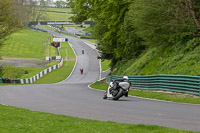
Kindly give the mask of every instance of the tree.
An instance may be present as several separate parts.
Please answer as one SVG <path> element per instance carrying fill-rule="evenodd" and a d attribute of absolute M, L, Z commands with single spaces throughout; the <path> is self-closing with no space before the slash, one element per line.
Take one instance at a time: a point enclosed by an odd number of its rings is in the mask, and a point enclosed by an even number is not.
<path fill-rule="evenodd" d="M 94 34 L 99 39 L 98 48 L 104 57 L 112 59 L 112 63 L 115 65 L 119 60 L 127 60 L 133 58 L 137 58 L 146 49 L 150 47 L 155 47 L 162 46 L 164 47 L 169 46 L 181 41 L 186 42 L 198 36 L 199 36 L 200 26 L 200 0 L 69 0 L 73 11 L 76 15 L 72 17 L 73 21 L 77 22 L 81 22 L 85 20 L 91 19 L 95 23 L 94 30 Z"/>
<path fill-rule="evenodd" d="M 186 3 L 186 0 L 180 0 L 176 1 L 172 0 L 164 0 L 160 1 L 154 0 L 149 1 L 143 0 L 136 0 L 131 4 L 129 13 L 127 14 L 131 20 L 132 25 L 136 28 L 136 33 L 139 37 L 143 38 L 146 45 L 150 46 L 171 45 L 175 44 L 178 41 L 183 40 L 181 41 L 186 41 L 194 37 L 197 32 L 198 28 L 198 24 L 195 25 L 195 17 L 192 16 L 191 9 L 188 3 Z M 199 13 L 197 9 L 195 13 Z M 198 10 L 200 7 L 199 5 Z"/>
<path fill-rule="evenodd" d="M 33 0 L 13 0 L 15 8 L 16 8 L 15 13 L 16 11 L 16 14 L 20 20 L 21 21 L 21 25 L 27 26 L 28 25 L 30 21 L 37 21 L 42 18 L 45 18 L 45 7 L 47 6 L 47 2 L 43 0 L 40 0 L 40 2 Z"/>
<path fill-rule="evenodd" d="M 128 53 L 133 53 L 132 49 L 130 49 L 128 48 L 130 48 L 130 45 L 126 45 L 126 42 L 121 40 L 125 40 L 126 37 L 124 31 L 125 31 L 125 27 L 127 28 L 128 26 L 124 26 L 125 19 L 126 13 L 130 4 L 130 0 L 108 0 L 110 1 L 104 0 L 71 0 L 70 3 L 72 10 L 76 15 L 71 18 L 76 22 L 81 22 L 90 18 L 92 20 L 95 22 L 94 31 L 94 35 L 96 35 L 99 41 L 98 45 L 98 49 L 100 49 L 104 58 L 109 58 L 113 60 L 113 62 L 115 62 L 120 59 L 124 58 L 124 53 L 123 55 L 125 48 L 130 50 L 129 51 L 126 55 L 130 55 Z"/>
<path fill-rule="evenodd" d="M 57 8 L 64 8 L 68 5 L 67 4 L 65 1 L 59 0 L 61 1 L 56 1 L 55 4 Z"/>
<path fill-rule="evenodd" d="M 19 25 L 19 20 L 16 15 L 17 14 L 13 11 L 15 11 L 15 7 L 13 6 L 13 2 L 10 0 L 0 0 L 0 30 L 1 28 L 0 33 L 0 45 L 4 42 L 7 37 L 18 29 L 20 24 Z"/>

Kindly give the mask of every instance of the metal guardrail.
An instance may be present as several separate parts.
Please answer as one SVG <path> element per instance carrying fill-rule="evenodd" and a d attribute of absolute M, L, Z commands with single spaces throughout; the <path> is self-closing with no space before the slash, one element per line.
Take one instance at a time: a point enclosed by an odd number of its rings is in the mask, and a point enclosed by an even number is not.
<path fill-rule="evenodd" d="M 139 76 L 128 76 L 131 83 L 131 88 L 137 89 L 160 90 L 164 91 L 177 92 L 191 94 L 200 96 L 200 76 L 179 75 L 165 75 L 159 74 L 161 75 L 157 75 Z M 114 79 L 121 78 L 124 76 L 108 76 L 106 79 L 107 82 L 109 82 Z"/>

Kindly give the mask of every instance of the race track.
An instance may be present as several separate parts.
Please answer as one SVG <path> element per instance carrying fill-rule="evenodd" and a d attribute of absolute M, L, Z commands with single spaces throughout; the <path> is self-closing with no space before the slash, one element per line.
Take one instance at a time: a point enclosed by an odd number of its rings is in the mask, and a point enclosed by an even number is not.
<path fill-rule="evenodd" d="M 118 101 L 107 100 L 103 100 L 103 93 L 105 92 L 95 90 L 88 88 L 88 85 L 100 79 L 101 75 L 100 70 L 99 60 L 97 58 L 98 55 L 96 51 L 83 42 L 83 41 L 76 38 L 54 33 L 57 36 L 63 37 L 67 37 L 77 56 L 77 62 L 73 72 L 70 77 L 60 83 L 50 84 L 19 85 L 15 86 L 0 86 L 0 104 L 2 104 L 24 108 L 36 111 L 46 112 L 58 114 L 62 114 L 72 116 L 83 118 L 106 121 L 112 121 L 124 123 L 140 124 L 157 125 L 169 127 L 194 131 L 200 131 L 200 106 L 198 105 L 185 104 L 152 100 L 145 99 L 134 97 L 122 98 Z M 80 74 L 79 68 L 84 68 L 84 74 Z M 83 55 L 80 51 L 84 49 L 85 53 Z"/>

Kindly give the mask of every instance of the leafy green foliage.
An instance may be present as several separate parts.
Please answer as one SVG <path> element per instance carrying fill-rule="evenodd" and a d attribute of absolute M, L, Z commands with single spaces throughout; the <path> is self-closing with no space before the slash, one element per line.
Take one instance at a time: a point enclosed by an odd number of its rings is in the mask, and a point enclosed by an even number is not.
<path fill-rule="evenodd" d="M 176 43 L 172 46 L 154 48 L 150 48 L 143 53 L 140 57 L 134 60 L 128 60 L 130 61 L 124 63 L 122 61 L 118 63 L 118 69 L 114 72 L 111 74 L 116 75 L 144 75 L 165 74 L 172 74 L 193 75 L 200 75 L 199 70 L 200 72 L 200 61 L 199 57 L 200 55 L 199 50 L 200 52 L 200 47 L 199 42 L 200 44 L 200 40 L 199 38 L 195 38 L 195 39 L 189 41 L 185 44 L 181 42 Z M 181 43 L 182 45 L 178 44 Z"/>
<path fill-rule="evenodd" d="M 3 67 L 2 68 L 1 77 L 4 78 L 12 78 L 10 79 L 18 78 L 24 74 L 24 71 L 21 69 L 17 69 L 16 67 L 10 66 L 5 66 Z"/>
<path fill-rule="evenodd" d="M 73 17 L 73 21 L 78 21 L 80 22 L 89 18 L 95 22 L 95 25 L 93 30 L 94 34 L 98 39 L 98 49 L 101 50 L 103 58 L 111 59 L 112 61 L 111 66 L 114 68 L 119 62 L 125 62 L 128 60 L 139 61 L 138 65 L 134 67 L 139 69 L 132 73 L 141 74 L 146 74 L 146 72 L 140 72 L 148 63 L 152 59 L 155 64 L 159 69 L 160 65 L 166 63 L 163 61 L 158 61 L 153 58 L 158 58 L 159 53 L 163 52 L 165 48 L 167 49 L 171 47 L 175 49 L 181 45 L 188 44 L 192 40 L 199 39 L 200 21 L 198 16 L 200 13 L 200 8 L 199 1 L 195 0 L 180 0 L 176 1 L 172 0 L 161 0 L 163 1 L 153 0 L 150 1 L 146 0 L 108 0 L 110 1 L 102 0 L 71 0 L 72 11 L 78 15 Z M 170 57 L 168 61 L 171 59 L 175 62 L 181 58 L 183 53 L 180 53 L 180 55 L 176 55 L 176 58 Z M 163 68 L 162 70 L 170 70 L 170 72 L 164 71 L 161 73 L 173 73 L 170 68 L 174 68 L 175 64 L 167 69 Z M 198 43 L 194 42 L 193 46 L 197 47 Z M 154 63 L 149 64 L 150 70 Z M 154 72 L 158 71 L 154 69 L 151 70 Z M 192 47 L 186 49 L 194 49 Z"/>
<path fill-rule="evenodd" d="M 12 4 L 12 0 L 0 0 L 0 30 L 1 28 L 0 33 L 0 45 L 2 45 L 7 37 L 14 32 L 19 28 L 19 21 L 17 17 L 14 12 L 15 9 Z"/>

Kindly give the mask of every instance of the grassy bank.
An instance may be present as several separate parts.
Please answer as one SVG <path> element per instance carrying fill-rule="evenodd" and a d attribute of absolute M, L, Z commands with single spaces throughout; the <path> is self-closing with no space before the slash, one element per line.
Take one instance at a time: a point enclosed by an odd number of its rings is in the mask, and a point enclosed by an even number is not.
<path fill-rule="evenodd" d="M 5 45 L 2 46 L 0 51 L 0 55 L 3 56 L 17 57 L 26 58 L 45 58 L 44 52 L 46 47 L 47 46 L 43 43 L 41 42 L 46 42 L 48 39 L 48 34 L 43 32 L 34 31 L 29 29 L 24 29 L 11 35 L 9 39 L 6 41 Z"/>
<path fill-rule="evenodd" d="M 51 12 L 46 12 L 47 17 L 46 15 L 47 19 L 48 20 L 44 19 L 38 20 L 41 21 L 48 21 L 46 20 L 51 21 L 71 21 L 70 17 L 74 15 L 72 14 L 61 13 Z"/>
<path fill-rule="evenodd" d="M 123 124 L 112 122 L 103 122 L 94 120 L 82 119 L 68 116 L 51 114 L 49 113 L 43 113 L 19 108 L 0 105 L 0 128 L 1 132 L 6 133 L 14 132 L 17 133 L 28 133 L 32 132 L 43 133 L 58 133 L 65 132 L 76 133 L 78 132 L 83 133 L 87 133 L 89 132 L 94 133 L 96 132 L 103 133 L 107 132 L 112 133 L 145 133 L 159 133 L 163 132 L 168 133 L 191 133 L 190 131 L 186 131 L 174 129 L 163 127 L 151 125 L 148 126 L 140 124 L 140 125 L 127 124 Z"/>
<path fill-rule="evenodd" d="M 160 92 L 156 92 L 141 90 L 131 89 L 130 88 L 129 95 L 142 97 L 146 98 L 150 98 L 154 99 L 170 101 L 174 102 L 187 103 L 196 104 L 200 104 L 200 98 L 198 97 L 197 97 L 190 95 L 183 94 L 177 93 L 170 93 Z M 98 81 L 90 86 L 93 88 L 103 90 L 107 90 L 108 86 L 108 84 L 103 81 Z"/>
<path fill-rule="evenodd" d="M 40 19 L 39 21 L 71 21 L 70 17 L 74 15 L 75 14 L 71 14 L 71 8 L 47 8 L 45 9 L 47 12 L 45 12 L 45 17 Z M 49 10 L 51 12 L 48 12 Z"/>
<path fill-rule="evenodd" d="M 181 42 L 178 43 L 170 46 L 151 48 L 147 49 L 140 57 L 127 61 L 122 61 L 118 63 L 116 71 L 111 74 L 120 75 L 144 75 L 165 74 L 170 74 L 191 75 L 200 75 L 200 57 L 199 59 L 200 53 L 200 39 L 196 37 L 196 39 L 191 40 L 184 44 L 180 45 Z"/>

